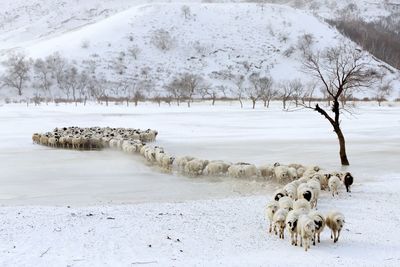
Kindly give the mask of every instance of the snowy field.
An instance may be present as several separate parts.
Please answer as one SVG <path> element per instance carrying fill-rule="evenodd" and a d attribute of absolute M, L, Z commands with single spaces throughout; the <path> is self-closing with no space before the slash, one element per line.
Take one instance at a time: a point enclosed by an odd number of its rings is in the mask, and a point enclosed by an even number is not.
<path fill-rule="evenodd" d="M 156 143 L 177 156 L 191 155 L 207 159 L 222 159 L 230 161 L 245 161 L 257 164 L 278 162 L 289 163 L 317 164 L 329 170 L 340 170 L 337 140 L 328 123 L 313 111 L 281 112 L 280 103 L 274 103 L 271 109 L 240 109 L 237 102 L 210 106 L 205 103 L 195 104 L 192 108 L 146 104 L 136 107 L 91 105 L 84 107 L 51 104 L 37 107 L 11 104 L 0 106 L 0 266 L 200 266 L 293 266 L 297 264 L 310 266 L 331 265 L 354 266 L 400 266 L 400 241 L 398 204 L 400 200 L 400 166 L 399 162 L 400 140 L 400 106 L 380 107 L 364 104 L 355 109 L 356 113 L 343 119 L 343 128 L 347 139 L 349 160 L 352 165 L 348 168 L 356 177 L 351 196 L 342 189 L 339 199 L 333 199 L 325 191 L 320 198 L 319 208 L 323 213 L 336 208 L 346 215 L 346 224 L 339 243 L 333 244 L 326 229 L 321 238 L 322 243 L 307 252 L 266 233 L 267 224 L 264 218 L 264 206 L 278 185 L 224 178 L 190 178 L 164 174 L 144 163 L 141 158 L 115 151 L 76 151 L 53 149 L 32 144 L 31 137 L 32 132 L 44 132 L 59 126 L 113 126 L 157 129 L 159 133 Z"/>

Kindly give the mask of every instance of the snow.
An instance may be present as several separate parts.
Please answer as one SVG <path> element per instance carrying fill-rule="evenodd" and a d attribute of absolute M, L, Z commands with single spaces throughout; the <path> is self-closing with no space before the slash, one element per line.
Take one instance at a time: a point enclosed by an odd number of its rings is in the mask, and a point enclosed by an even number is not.
<path fill-rule="evenodd" d="M 175 155 L 192 155 L 209 159 L 224 159 L 234 161 L 246 161 L 258 164 L 274 162 L 316 164 L 330 170 L 339 170 L 336 138 L 326 121 L 311 111 L 281 112 L 281 103 L 275 103 L 267 110 L 260 106 L 255 110 L 249 109 L 249 102 L 242 111 L 237 102 L 218 103 L 213 107 L 206 103 L 195 103 L 192 108 L 162 105 L 161 107 L 148 103 L 134 107 L 112 105 L 108 107 L 92 104 L 87 106 L 61 105 L 26 106 L 17 104 L 0 106 L 0 216 L 0 266 L 38 266 L 61 265 L 88 266 L 125 265 L 176 266 L 261 266 L 292 266 L 300 261 L 311 266 L 326 265 L 399 266 L 400 236 L 397 226 L 400 220 L 398 211 L 400 180 L 400 168 L 397 157 L 399 149 L 400 106 L 391 104 L 380 108 L 373 105 L 359 104 L 356 115 L 343 117 L 343 127 L 347 140 L 350 165 L 348 169 L 356 176 L 352 194 L 347 194 L 342 187 L 339 197 L 334 199 L 325 191 L 321 197 L 318 208 L 324 213 L 333 209 L 341 210 L 346 216 L 345 228 L 338 243 L 334 244 L 329 238 L 329 231 L 324 231 L 321 243 L 307 252 L 266 233 L 267 223 L 264 218 L 264 206 L 271 197 L 271 192 L 279 185 L 266 183 L 228 179 L 189 178 L 164 174 L 148 166 L 139 158 L 116 151 L 96 151 L 84 152 L 46 148 L 31 144 L 30 136 L 34 132 L 43 132 L 62 125 L 89 126 L 93 125 L 150 128 L 160 130 L 156 143 Z"/>
<path fill-rule="evenodd" d="M 213 78 L 213 72 L 230 69 L 234 73 L 260 72 L 270 74 L 276 82 L 287 80 L 290 72 L 290 79 L 298 78 L 305 82 L 311 80 L 310 76 L 302 72 L 302 55 L 297 46 L 299 37 L 305 34 L 311 34 L 316 40 L 311 50 L 316 51 L 342 43 L 352 43 L 336 30 L 307 10 L 302 10 L 283 5 L 269 4 L 262 7 L 255 3 L 199 3 L 199 1 L 189 1 L 166 3 L 157 3 L 141 1 L 103 1 L 99 3 L 91 1 L 83 4 L 78 0 L 76 5 L 70 3 L 61 10 L 71 6 L 71 10 L 66 10 L 61 17 L 66 23 L 59 22 L 58 14 L 62 11 L 40 11 L 48 15 L 46 21 L 54 23 L 53 25 L 40 20 L 32 25 L 33 29 L 20 27 L 12 31 L 0 32 L 0 59 L 5 57 L 11 51 L 22 51 L 32 58 L 43 58 L 57 51 L 70 60 L 74 60 L 83 68 L 82 60 L 92 60 L 97 66 L 96 73 L 111 80 L 120 80 L 124 77 L 138 79 L 142 70 L 148 68 L 148 79 L 154 83 L 150 95 L 165 91 L 163 86 L 169 82 L 174 75 L 184 72 L 190 72 L 202 75 L 215 86 L 221 84 L 232 88 L 232 84 Z M 157 29 L 163 29 L 169 32 L 174 40 L 172 48 L 167 51 L 162 51 L 154 46 L 151 39 Z M 381 62 L 369 56 L 371 63 L 386 74 L 385 80 L 393 82 L 393 87 L 397 88 L 399 73 L 396 69 L 393 74 L 381 66 Z M 185 5 L 189 6 L 191 14 L 189 18 L 184 18 L 181 8 Z M 129 50 L 133 47 L 140 49 L 137 58 L 131 57 Z M 284 51 L 295 47 L 294 54 L 285 57 Z M 243 65 L 247 61 L 251 67 L 247 71 Z M 66 97 L 61 92 L 57 92 L 54 97 Z M 399 96 L 396 88 L 392 98 Z M 35 93 L 29 88 L 30 96 Z M 52 4 L 56 5 L 57 1 L 53 0 Z M 11 90 L 7 95 L 13 95 Z M 122 69 L 124 75 L 119 74 Z"/>

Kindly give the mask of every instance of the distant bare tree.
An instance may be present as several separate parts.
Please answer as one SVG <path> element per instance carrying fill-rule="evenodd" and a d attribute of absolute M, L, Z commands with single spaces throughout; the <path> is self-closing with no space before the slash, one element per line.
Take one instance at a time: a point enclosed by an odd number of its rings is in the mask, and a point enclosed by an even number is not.
<path fill-rule="evenodd" d="M 141 51 L 139 47 L 135 45 L 132 45 L 132 46 L 128 48 L 128 55 L 129 55 L 134 59 L 136 60 L 138 56 Z"/>
<path fill-rule="evenodd" d="M 45 59 L 47 60 L 40 59 L 36 59 L 33 66 L 34 66 L 34 79 L 35 81 L 34 86 L 42 90 L 46 95 L 48 94 L 52 98 L 51 87 L 53 85 L 52 72 L 51 66 L 48 64 L 48 60 L 50 60 L 50 58 Z"/>
<path fill-rule="evenodd" d="M 252 108 L 255 109 L 256 102 L 261 98 L 260 79 L 260 74 L 258 73 L 252 73 L 249 77 L 249 81 L 251 86 L 245 88 L 245 90 L 247 97 L 249 97 L 252 102 Z"/>
<path fill-rule="evenodd" d="M 32 59 L 27 59 L 25 55 L 21 53 L 17 53 L 15 54 L 11 54 L 6 61 L 2 62 L 2 64 L 5 68 L 5 73 L 1 76 L 1 80 L 3 85 L 17 90 L 19 96 L 21 96 L 24 88 L 26 84 L 30 79 L 30 72 L 32 63 Z"/>
<path fill-rule="evenodd" d="M 243 108 L 243 104 L 242 100 L 244 92 L 244 88 L 245 76 L 240 74 L 236 74 L 238 75 L 234 75 L 231 77 L 231 81 L 235 84 L 234 93 L 238 99 L 239 103 L 240 101 L 241 108 Z"/>
<path fill-rule="evenodd" d="M 177 84 L 184 97 L 187 98 L 187 104 L 189 108 L 191 106 L 190 105 L 193 100 L 193 96 L 199 92 L 201 90 L 208 86 L 200 75 L 189 73 L 184 73 L 180 75 L 179 74 Z"/>
<path fill-rule="evenodd" d="M 291 81 L 290 81 L 289 85 L 292 87 L 293 93 L 292 97 L 295 103 L 295 106 L 298 107 L 300 101 L 304 94 L 305 89 L 303 84 L 300 79 L 295 79 Z"/>
<path fill-rule="evenodd" d="M 377 89 L 375 96 L 376 101 L 377 101 L 379 106 L 381 106 L 381 103 L 386 100 L 386 98 L 390 96 L 390 95 L 393 91 L 393 88 L 391 84 L 389 83 L 382 83 Z"/>
<path fill-rule="evenodd" d="M 151 38 L 151 42 L 159 49 L 163 51 L 166 51 L 171 50 L 175 42 L 175 40 L 168 31 L 167 31 L 163 29 L 159 29 L 155 31 L 154 31 Z"/>
<path fill-rule="evenodd" d="M 265 77 L 260 77 L 259 80 L 260 93 L 260 97 L 264 104 L 264 108 L 265 107 L 269 108 L 271 100 L 278 95 L 278 90 L 274 89 L 273 88 L 273 81 L 271 77 L 267 76 Z"/>
<path fill-rule="evenodd" d="M 285 111 L 287 107 L 287 103 L 291 98 L 295 92 L 295 82 L 293 81 L 284 81 L 282 82 L 281 82 L 279 87 L 280 87 L 281 91 L 280 89 L 279 97 L 280 97 L 282 101 L 283 108 Z"/>
<path fill-rule="evenodd" d="M 189 19 L 191 15 L 191 10 L 189 6 L 185 5 L 184 4 L 181 8 L 182 13 L 185 19 Z"/>
<path fill-rule="evenodd" d="M 342 165 L 349 165 L 346 150 L 345 139 L 340 125 L 341 123 L 340 116 L 345 109 L 340 106 L 340 98 L 345 92 L 350 93 L 370 87 L 376 79 L 376 73 L 372 71 L 368 62 L 366 61 L 363 53 L 348 46 L 341 45 L 337 47 L 327 49 L 321 53 L 309 54 L 305 57 L 303 64 L 304 71 L 314 77 L 322 85 L 324 89 L 332 99 L 332 105 L 329 106 L 331 112 L 327 111 L 317 103 L 315 106 L 304 106 L 321 114 L 331 125 L 338 138 L 340 147 L 339 154 Z"/>
<path fill-rule="evenodd" d="M 219 93 L 222 92 L 225 88 L 222 86 L 217 86 L 205 85 L 201 90 L 203 95 L 205 96 L 209 96 L 212 100 L 212 105 L 214 106 Z"/>

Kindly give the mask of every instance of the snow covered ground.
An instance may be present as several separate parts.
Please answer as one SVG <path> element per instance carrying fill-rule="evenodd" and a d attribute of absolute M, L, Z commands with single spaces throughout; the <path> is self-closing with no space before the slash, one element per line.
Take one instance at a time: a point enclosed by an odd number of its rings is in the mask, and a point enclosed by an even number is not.
<path fill-rule="evenodd" d="M 32 132 L 43 132 L 62 125 L 156 128 L 159 132 L 157 143 L 175 155 L 192 155 L 209 159 L 223 159 L 233 161 L 246 161 L 258 164 L 271 162 L 318 164 L 327 169 L 339 169 L 336 138 L 326 121 L 312 111 L 282 112 L 279 103 L 273 103 L 272 109 L 241 110 L 236 102 L 212 105 L 197 103 L 192 108 L 146 104 L 137 107 L 91 105 L 78 108 L 72 105 L 42 106 L 4 105 L 0 107 L 0 250 L 0 266 L 7 266 L 132 266 L 145 264 L 151 266 L 292 266 L 296 264 L 311 266 L 329 265 L 362 266 L 398 266 L 400 262 L 400 242 L 398 204 L 400 200 L 400 167 L 398 163 L 398 153 L 400 146 L 400 106 L 380 107 L 364 104 L 357 108 L 354 116 L 343 117 L 343 127 L 347 138 L 350 167 L 356 178 L 352 194 L 341 193 L 338 199 L 333 199 L 326 193 L 322 194 L 319 207 L 322 212 L 337 208 L 346 215 L 346 225 L 339 243 L 335 244 L 330 240 L 328 231 L 324 232 L 321 244 L 306 253 L 301 249 L 266 233 L 267 225 L 264 219 L 264 206 L 277 185 L 258 182 L 200 178 L 196 179 L 163 174 L 145 164 L 138 158 L 114 151 L 100 151 L 82 152 L 53 149 L 33 145 L 30 140 Z"/>

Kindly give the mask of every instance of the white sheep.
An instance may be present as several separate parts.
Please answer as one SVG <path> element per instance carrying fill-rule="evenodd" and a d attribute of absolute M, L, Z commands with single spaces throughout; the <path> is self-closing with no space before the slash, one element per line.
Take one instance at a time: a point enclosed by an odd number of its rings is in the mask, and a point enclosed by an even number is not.
<path fill-rule="evenodd" d="M 275 235 L 279 234 L 279 238 L 284 239 L 284 231 L 286 224 L 285 224 L 288 211 L 285 209 L 281 209 L 280 207 L 275 213 L 273 217 L 273 226 Z"/>
<path fill-rule="evenodd" d="M 303 199 L 299 199 L 295 201 L 294 201 L 293 205 L 293 209 L 301 212 L 306 214 L 310 212 L 311 208 L 310 204 L 307 200 Z"/>
<path fill-rule="evenodd" d="M 206 167 L 204 171 L 206 175 L 213 176 L 225 175 L 228 171 L 228 169 L 232 165 L 223 161 L 217 160 L 215 161 L 210 161 Z"/>
<path fill-rule="evenodd" d="M 185 166 L 185 173 L 188 175 L 193 176 L 197 176 L 202 174 L 204 170 L 208 163 L 208 160 L 193 159 L 193 160 L 187 162 L 187 163 Z"/>
<path fill-rule="evenodd" d="M 172 171 L 173 161 L 174 163 L 175 158 L 166 154 L 165 154 L 161 157 L 160 162 L 160 166 L 166 171 Z"/>
<path fill-rule="evenodd" d="M 315 227 L 315 234 L 313 238 L 313 245 L 317 244 L 316 243 L 316 238 L 319 244 L 320 242 L 320 235 L 321 233 L 324 229 L 325 225 L 325 221 L 324 217 L 320 212 L 313 210 L 308 214 L 310 218 L 314 221 Z"/>
<path fill-rule="evenodd" d="M 278 202 L 279 202 L 279 207 L 283 209 L 285 209 L 289 211 L 293 209 L 293 200 L 287 196 L 283 196 L 285 197 L 280 198 Z"/>
<path fill-rule="evenodd" d="M 315 232 L 315 225 L 313 220 L 307 215 L 300 215 L 298 221 L 297 228 L 297 232 L 300 237 L 300 246 L 304 246 L 306 252 L 311 246 L 311 240 L 313 239 Z"/>
<path fill-rule="evenodd" d="M 288 176 L 290 180 L 294 180 L 299 178 L 297 171 L 294 167 L 288 167 Z"/>
<path fill-rule="evenodd" d="M 291 198 L 292 200 L 296 200 L 297 198 L 297 190 L 298 186 L 296 182 L 297 181 L 292 181 L 294 182 L 288 183 L 288 184 L 284 186 L 283 190 L 287 196 Z"/>
<path fill-rule="evenodd" d="M 234 178 L 248 178 L 257 177 L 258 175 L 258 170 L 255 165 L 246 163 L 238 163 L 231 165 L 228 169 L 228 175 Z"/>
<path fill-rule="evenodd" d="M 306 184 L 307 186 L 313 190 L 312 198 L 310 202 L 312 208 L 316 208 L 318 203 L 318 199 L 320 194 L 321 189 L 321 185 L 319 181 L 319 180 L 312 178 Z"/>
<path fill-rule="evenodd" d="M 335 192 L 337 196 L 338 195 L 338 191 L 342 183 L 338 176 L 333 176 L 329 179 L 328 184 L 329 188 L 332 193 L 333 198 L 335 194 Z"/>
<path fill-rule="evenodd" d="M 273 219 L 273 217 L 275 213 L 279 208 L 279 202 L 274 200 L 267 204 L 266 209 L 266 218 L 268 219 L 269 223 L 269 233 L 273 232 L 272 231 Z"/>
<path fill-rule="evenodd" d="M 188 161 L 192 160 L 196 158 L 189 156 L 184 156 L 182 157 L 178 157 L 175 161 L 176 167 L 177 165 L 178 170 L 180 173 L 184 173 L 185 171 L 185 167 Z"/>
<path fill-rule="evenodd" d="M 278 166 L 274 168 L 274 174 L 277 181 L 281 183 L 286 182 L 290 179 L 289 172 L 289 170 L 287 166 Z"/>
<path fill-rule="evenodd" d="M 331 239 L 333 239 L 335 244 L 339 239 L 340 233 L 343 227 L 345 222 L 345 218 L 343 214 L 339 212 L 336 211 L 332 211 L 327 214 L 325 222 L 326 222 L 326 226 L 331 229 Z"/>
<path fill-rule="evenodd" d="M 272 178 L 274 175 L 274 166 L 272 165 L 266 164 L 258 167 L 258 168 L 260 172 L 260 176 L 263 178 Z"/>

